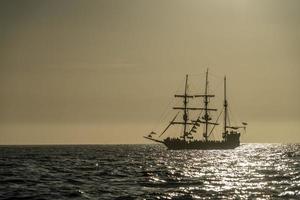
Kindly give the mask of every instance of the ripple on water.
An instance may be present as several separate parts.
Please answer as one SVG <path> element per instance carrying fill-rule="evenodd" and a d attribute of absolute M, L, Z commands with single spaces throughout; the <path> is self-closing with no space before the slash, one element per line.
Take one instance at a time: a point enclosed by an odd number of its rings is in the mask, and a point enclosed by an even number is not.
<path fill-rule="evenodd" d="M 0 199 L 126 199 L 234 199 L 238 198 L 245 199 L 253 198 L 272 199 L 300 199 L 300 144 L 285 145 L 281 144 L 245 144 L 234 150 L 219 150 L 205 151 L 197 150 L 169 151 L 160 145 L 95 145 L 65 146 L 46 146 L 0 147 Z"/>

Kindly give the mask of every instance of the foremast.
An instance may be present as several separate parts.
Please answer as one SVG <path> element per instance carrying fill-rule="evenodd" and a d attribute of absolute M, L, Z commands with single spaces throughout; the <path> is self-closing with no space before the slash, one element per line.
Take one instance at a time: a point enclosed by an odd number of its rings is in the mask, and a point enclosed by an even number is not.
<path fill-rule="evenodd" d="M 184 93 L 183 95 L 179 95 L 175 94 L 175 97 L 183 98 L 183 107 L 173 107 L 173 109 L 178 109 L 183 110 L 183 121 L 181 122 L 171 122 L 171 124 L 182 124 L 183 126 L 183 132 L 181 138 L 184 140 L 186 140 L 186 138 L 188 135 L 187 128 L 188 130 L 188 125 L 192 123 L 188 122 L 189 118 L 189 109 L 194 109 L 188 107 L 189 98 L 193 98 L 193 96 L 192 95 L 188 95 L 188 75 L 186 75 L 185 84 L 185 88 Z"/>
<path fill-rule="evenodd" d="M 186 75 L 185 87 L 184 96 L 184 112 L 183 116 L 184 126 L 183 134 L 182 136 L 184 141 L 186 136 L 187 136 L 187 131 L 185 130 L 187 130 L 188 114 L 187 106 L 188 102 L 187 94 L 188 80 L 188 75 Z"/>

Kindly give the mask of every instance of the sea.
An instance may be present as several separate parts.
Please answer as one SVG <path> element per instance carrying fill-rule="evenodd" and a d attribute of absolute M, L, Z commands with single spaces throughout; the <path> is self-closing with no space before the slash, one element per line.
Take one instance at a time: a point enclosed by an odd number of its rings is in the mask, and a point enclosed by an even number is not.
<path fill-rule="evenodd" d="M 10 199 L 14 200 L 23 199 L 44 200 L 69 199 L 95 199 L 99 200 L 112 199 L 120 200 L 165 199 L 285 199 L 300 199 L 300 144 L 244 144 L 233 150 L 167 150 L 163 145 L 64 145 L 42 146 L 0 146 L 0 199 Z"/>

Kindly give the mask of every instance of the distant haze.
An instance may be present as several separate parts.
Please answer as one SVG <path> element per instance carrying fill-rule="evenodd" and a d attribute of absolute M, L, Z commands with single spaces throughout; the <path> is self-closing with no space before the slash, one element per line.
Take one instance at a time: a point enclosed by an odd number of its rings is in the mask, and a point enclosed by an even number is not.
<path fill-rule="evenodd" d="M 300 0 L 231 0 L 227 1 L 207 0 L 164 0 L 117 0 L 95 1 L 75 0 L 69 1 L 61 0 L 25 1 L 5 0 L 0 2 L 0 144 L 75 144 L 148 143 L 141 137 L 156 128 L 159 133 L 172 117 L 167 116 L 163 121 L 159 121 L 165 110 L 172 109 L 169 103 L 173 98 L 174 92 L 183 88 L 185 74 L 191 74 L 191 79 L 203 83 L 203 74 L 208 66 L 213 82 L 218 83 L 218 90 L 222 89 L 222 79 L 225 74 L 228 78 L 228 96 L 231 108 L 236 117 L 249 123 L 246 134 L 242 138 L 243 142 L 300 142 Z M 223 98 L 219 91 L 219 100 Z"/>

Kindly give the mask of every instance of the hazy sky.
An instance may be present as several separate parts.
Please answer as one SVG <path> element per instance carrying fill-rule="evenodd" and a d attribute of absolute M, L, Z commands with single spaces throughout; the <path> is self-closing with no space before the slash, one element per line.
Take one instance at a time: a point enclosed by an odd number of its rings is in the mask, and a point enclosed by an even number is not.
<path fill-rule="evenodd" d="M 130 0 L 82 1 L 44 0 L 28 1 L 1 0 L 0 5 L 0 144 L 107 143 L 146 143 L 142 136 L 156 127 L 163 112 L 167 109 L 175 91 L 181 88 L 185 74 L 202 74 L 208 66 L 215 82 L 222 86 L 222 76 L 227 74 L 230 106 L 237 117 L 250 123 L 247 132 L 243 137 L 243 142 L 300 142 L 300 7 L 300 0 L 232 0 L 228 1 L 216 0 Z M 163 123 L 169 121 L 168 116 Z"/>

